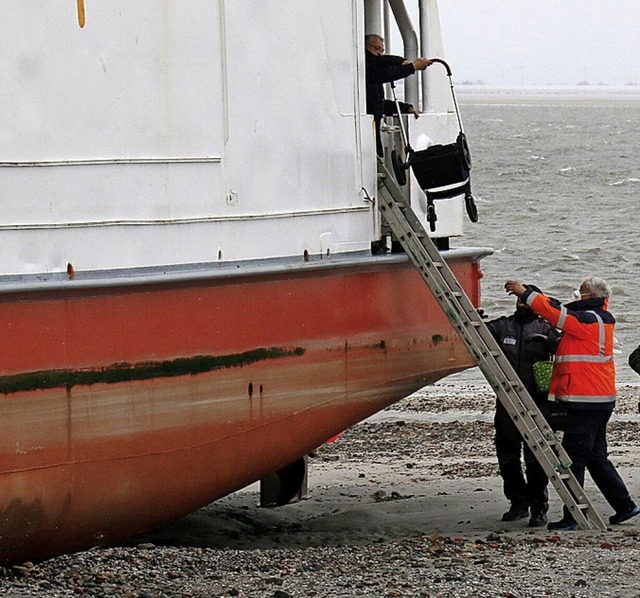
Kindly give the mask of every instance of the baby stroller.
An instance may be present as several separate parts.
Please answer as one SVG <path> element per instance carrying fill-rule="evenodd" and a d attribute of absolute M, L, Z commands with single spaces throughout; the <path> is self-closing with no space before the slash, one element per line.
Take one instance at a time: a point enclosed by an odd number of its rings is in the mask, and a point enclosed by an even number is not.
<path fill-rule="evenodd" d="M 405 146 L 406 161 L 403 163 L 395 149 L 391 155 L 392 165 L 399 185 L 406 184 L 406 170 L 411 167 L 418 183 L 427 197 L 427 220 L 431 229 L 434 233 L 437 219 L 434 200 L 451 198 L 464 194 L 467 214 L 472 222 L 478 222 L 478 212 L 471 190 L 471 181 L 470 177 L 471 163 L 470 151 L 463 128 L 451 78 L 451 70 L 444 60 L 435 58 L 431 60 L 445 66 L 449 79 L 451 92 L 459 126 L 459 132 L 455 141 L 445 145 L 433 145 L 421 151 L 415 151 L 409 143 L 400 112 L 400 107 L 395 92 L 395 84 L 391 84 L 394 99 L 399 116 L 402 139 Z"/>

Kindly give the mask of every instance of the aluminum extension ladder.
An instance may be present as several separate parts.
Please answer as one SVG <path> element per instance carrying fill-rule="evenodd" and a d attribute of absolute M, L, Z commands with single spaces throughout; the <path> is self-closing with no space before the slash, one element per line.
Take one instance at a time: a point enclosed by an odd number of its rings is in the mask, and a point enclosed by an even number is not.
<path fill-rule="evenodd" d="M 460 284 L 453 274 L 410 206 L 405 202 L 401 189 L 384 165 L 379 160 L 378 206 L 386 223 L 395 237 L 401 244 L 442 308 L 515 424 L 564 503 L 581 529 L 606 529 L 605 524 L 570 470 L 571 463 L 569 457 L 521 381 Z"/>

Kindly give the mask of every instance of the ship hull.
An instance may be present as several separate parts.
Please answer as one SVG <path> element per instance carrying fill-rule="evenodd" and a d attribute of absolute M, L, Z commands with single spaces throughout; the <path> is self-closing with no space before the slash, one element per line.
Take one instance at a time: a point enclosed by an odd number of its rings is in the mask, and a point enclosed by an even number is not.
<path fill-rule="evenodd" d="M 309 452 L 335 434 L 439 378 L 473 365 L 473 361 L 420 277 L 406 259 L 372 259 L 339 267 L 285 268 L 280 271 L 176 280 L 169 284 L 83 285 L 46 293 L 27 289 L 0 297 L 3 366 L 0 383 L 0 563 L 11 564 L 113 542 L 169 522 L 276 471 Z M 450 264 L 472 300 L 479 302 L 479 263 L 468 258 Z"/>

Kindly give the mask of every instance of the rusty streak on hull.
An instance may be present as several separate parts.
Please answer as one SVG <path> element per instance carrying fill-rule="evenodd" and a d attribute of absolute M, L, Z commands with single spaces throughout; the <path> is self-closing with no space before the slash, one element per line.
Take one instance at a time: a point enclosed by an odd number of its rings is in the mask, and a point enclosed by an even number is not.
<path fill-rule="evenodd" d="M 109 543 L 169 522 L 275 471 L 317 447 L 328 438 L 421 387 L 473 363 L 461 341 L 409 262 L 314 273 L 313 277 L 300 273 L 155 287 L 139 287 L 0 297 L 0 347 L 2 379 L 22 382 L 0 397 L 0 563 L 12 564 Z M 139 377 L 85 380 L 62 376 L 57 384 L 26 384 L 33 372 L 106 372 L 118 364 L 148 364 Z M 478 264 L 460 263 L 453 267 L 470 296 L 478 302 Z M 207 368 L 177 371 L 172 375 L 152 375 L 157 364 L 196 364 L 201 356 L 211 356 Z M 245 357 L 231 363 L 231 355 Z M 121 366 L 124 373 L 137 369 Z"/>

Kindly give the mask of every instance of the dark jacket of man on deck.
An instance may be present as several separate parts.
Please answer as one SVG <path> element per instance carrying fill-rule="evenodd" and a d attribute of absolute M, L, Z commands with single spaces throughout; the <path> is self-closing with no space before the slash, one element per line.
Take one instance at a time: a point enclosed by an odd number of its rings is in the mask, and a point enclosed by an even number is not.
<path fill-rule="evenodd" d="M 368 114 L 373 115 L 375 124 L 377 152 L 379 156 L 383 155 L 382 141 L 380 135 L 380 126 L 383 116 L 390 116 L 397 113 L 395 102 L 385 99 L 384 84 L 405 78 L 413 74 L 417 71 L 426 69 L 431 63 L 429 59 L 421 58 L 411 61 L 399 56 L 385 55 L 384 40 L 380 35 L 370 34 L 365 37 L 366 110 Z M 404 102 L 399 102 L 401 113 L 413 113 L 417 118 L 418 112 L 412 105 Z"/>

